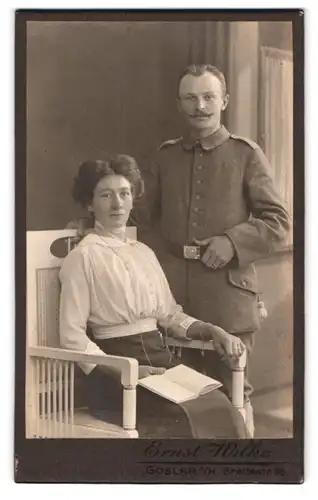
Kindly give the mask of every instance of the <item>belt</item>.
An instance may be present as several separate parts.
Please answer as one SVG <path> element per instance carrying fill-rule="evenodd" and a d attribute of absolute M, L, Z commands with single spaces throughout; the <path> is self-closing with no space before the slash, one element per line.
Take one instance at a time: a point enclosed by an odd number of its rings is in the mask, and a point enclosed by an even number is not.
<path fill-rule="evenodd" d="M 157 323 L 156 319 L 152 317 L 142 318 L 138 319 L 135 323 L 125 323 L 116 325 L 108 326 L 100 326 L 95 325 L 92 327 L 94 338 L 98 339 L 102 339 L 115 338 L 133 335 L 156 330 L 157 328 Z"/>
<path fill-rule="evenodd" d="M 171 242 L 167 242 L 168 251 L 173 255 L 178 258 L 189 260 L 200 260 L 205 251 L 208 246 L 189 245 L 191 244 L 183 245 L 179 245 L 175 243 Z"/>

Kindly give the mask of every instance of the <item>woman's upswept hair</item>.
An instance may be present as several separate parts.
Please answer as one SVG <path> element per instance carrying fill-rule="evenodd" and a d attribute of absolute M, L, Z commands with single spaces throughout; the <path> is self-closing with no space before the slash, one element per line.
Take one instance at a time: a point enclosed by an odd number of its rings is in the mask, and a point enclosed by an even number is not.
<path fill-rule="evenodd" d="M 120 154 L 105 160 L 91 160 L 83 162 L 80 166 L 78 173 L 74 179 L 72 193 L 74 201 L 86 208 L 92 203 L 95 188 L 100 180 L 106 176 L 115 175 L 119 175 L 124 177 L 130 182 L 133 196 L 134 198 L 138 198 L 144 193 L 144 185 L 139 168 L 135 159 L 127 155 Z"/>

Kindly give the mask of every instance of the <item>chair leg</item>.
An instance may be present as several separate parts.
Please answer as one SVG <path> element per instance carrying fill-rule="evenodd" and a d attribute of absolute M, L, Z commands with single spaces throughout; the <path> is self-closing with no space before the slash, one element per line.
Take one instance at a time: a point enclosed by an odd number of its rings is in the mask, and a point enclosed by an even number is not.
<path fill-rule="evenodd" d="M 125 430 L 126 434 L 129 434 L 127 435 L 131 438 L 139 438 L 139 435 L 137 430 Z"/>
<path fill-rule="evenodd" d="M 253 408 L 250 402 L 244 402 L 244 370 L 232 370 L 232 403 L 235 408 L 239 411 L 243 418 L 245 423 L 247 438 L 251 439 L 254 438 L 254 425 Z"/>
<path fill-rule="evenodd" d="M 123 395 L 123 427 L 126 432 L 132 437 L 138 437 L 138 434 L 136 430 L 136 407 L 137 399 L 136 390 L 136 386 L 124 386 Z"/>
<path fill-rule="evenodd" d="M 244 400 L 244 371 L 240 370 L 233 370 L 232 373 L 232 403 L 235 408 L 242 413 L 242 415 L 245 419 Z"/>

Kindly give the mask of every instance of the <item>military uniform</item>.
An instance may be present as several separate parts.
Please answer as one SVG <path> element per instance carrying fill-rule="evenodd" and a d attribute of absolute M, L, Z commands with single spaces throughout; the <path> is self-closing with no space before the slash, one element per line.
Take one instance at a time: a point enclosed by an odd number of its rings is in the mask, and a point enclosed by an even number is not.
<path fill-rule="evenodd" d="M 220 326 L 230 333 L 240 336 L 250 352 L 253 342 L 253 334 L 259 327 L 258 296 L 260 292 L 254 262 L 271 254 L 282 245 L 289 227 L 290 218 L 274 186 L 271 168 L 263 152 L 256 143 L 229 133 L 222 125 L 214 134 L 199 141 L 187 136 L 163 143 L 159 149 L 154 163 L 144 175 L 145 185 L 145 197 L 133 211 L 132 219 L 139 227 L 139 237 L 155 249 L 177 302 L 183 305 L 187 313 L 202 320 Z M 200 260 L 184 258 L 186 245 L 191 245 L 195 238 L 199 240 L 227 234 L 235 249 L 235 257 L 222 269 L 207 268 Z M 158 231 L 147 233 L 147 229 L 154 226 L 158 222 Z M 207 360 L 207 368 L 212 364 Z"/>

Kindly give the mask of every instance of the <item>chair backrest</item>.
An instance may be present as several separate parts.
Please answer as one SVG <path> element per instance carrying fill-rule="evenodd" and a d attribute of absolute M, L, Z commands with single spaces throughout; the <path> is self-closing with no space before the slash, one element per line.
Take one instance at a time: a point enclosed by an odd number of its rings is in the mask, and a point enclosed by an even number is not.
<path fill-rule="evenodd" d="M 37 346 L 60 347 L 59 334 L 59 304 L 60 290 L 59 273 L 63 258 L 53 254 L 54 245 L 58 239 L 61 244 L 59 248 L 65 249 L 64 256 L 71 248 L 72 238 L 76 237 L 76 230 L 72 229 L 66 229 L 62 230 L 38 231 L 31 231 L 27 232 L 27 346 Z M 126 232 L 130 238 L 136 239 L 136 227 L 129 227 Z"/>
<path fill-rule="evenodd" d="M 52 231 L 33 231 L 27 232 L 27 346 L 41 346 L 60 347 L 58 325 L 59 303 L 60 290 L 59 273 L 63 258 L 53 255 L 51 251 L 52 244 L 56 241 L 62 239 L 66 242 L 76 235 L 76 230 L 56 230 Z"/>
<path fill-rule="evenodd" d="M 73 246 L 73 241 L 77 231 L 72 229 L 46 231 L 33 231 L 27 232 L 27 315 L 26 372 L 26 438 L 65 437 L 72 435 L 74 428 L 74 363 L 65 361 L 53 360 L 30 355 L 29 347 L 60 347 L 59 332 L 59 304 L 60 292 L 59 271 L 64 258 Z M 136 240 L 136 228 L 128 228 L 128 235 Z"/>

